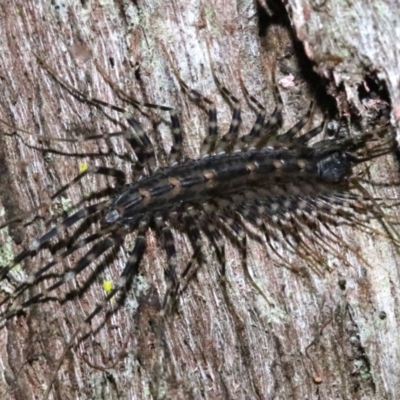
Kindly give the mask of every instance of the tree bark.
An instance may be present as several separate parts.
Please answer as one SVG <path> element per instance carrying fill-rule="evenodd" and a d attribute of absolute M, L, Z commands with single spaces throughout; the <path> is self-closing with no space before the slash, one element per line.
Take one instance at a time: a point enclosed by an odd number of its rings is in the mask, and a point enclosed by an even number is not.
<path fill-rule="evenodd" d="M 228 131 L 232 111 L 221 97 L 213 79 L 207 47 L 208 41 L 212 63 L 219 77 L 239 99 L 243 99 L 240 76 L 249 92 L 262 102 L 270 113 L 274 107 L 270 76 L 275 75 L 284 101 L 285 127 L 291 127 L 306 111 L 311 98 L 318 104 L 311 126 L 315 126 L 329 102 L 334 102 L 342 115 L 367 114 L 370 109 L 359 98 L 360 87 L 367 88 L 371 76 L 384 80 L 393 106 L 392 124 L 398 124 L 399 112 L 399 5 L 394 1 L 351 1 L 340 9 L 340 2 L 293 1 L 256 3 L 230 0 L 157 2 L 153 0 L 94 2 L 13 0 L 0 3 L 0 119 L 36 135 L 29 135 L 0 123 L 0 193 L 5 219 L 10 219 L 42 204 L 33 223 L 8 227 L 1 232 L 1 265 L 7 265 L 13 257 L 50 228 L 48 222 L 57 212 L 62 215 L 69 204 L 77 204 L 84 194 L 96 192 L 113 181 L 94 176 L 72 186 L 62 200 L 51 202 L 50 197 L 63 185 L 75 178 L 83 162 L 124 169 L 129 175 L 130 165 L 126 160 L 133 152 L 122 138 L 66 143 L 41 139 L 35 136 L 68 137 L 117 131 L 116 125 L 96 108 L 73 97 L 38 62 L 37 55 L 56 72 L 57 76 L 87 95 L 126 108 L 115 88 L 121 89 L 140 101 L 172 106 L 180 111 L 184 132 L 184 152 L 191 157 L 199 157 L 199 148 L 206 134 L 207 115 L 181 91 L 171 68 L 175 67 L 188 85 L 216 102 L 220 132 Z M 29 308 L 27 314 L 9 320 L 0 332 L 1 399 L 98 399 L 197 398 L 278 399 L 397 399 L 400 395 L 399 288 L 399 252 L 392 242 L 378 235 L 372 237 L 351 229 L 340 229 L 343 241 L 362 253 L 363 258 L 345 248 L 341 249 L 350 266 L 336 259 L 332 271 L 296 271 L 296 259 L 291 270 L 269 262 L 264 244 L 251 239 L 248 252 L 250 267 L 258 283 L 270 300 L 269 304 L 246 282 L 237 246 L 227 240 L 227 270 L 230 302 L 224 298 L 219 280 L 220 265 L 209 243 L 204 242 L 209 267 L 201 272 L 182 297 L 179 314 L 162 320 L 159 311 L 165 289 L 164 274 L 165 258 L 153 233 L 147 235 L 148 250 L 141 266 L 144 294 L 129 297 L 124 307 L 94 336 L 78 343 L 73 336 L 84 318 L 104 294 L 103 281 L 117 282 L 133 244 L 131 237 L 83 298 L 61 305 L 54 301 Z M 167 113 L 145 109 L 145 115 L 132 110 L 149 133 L 161 159 L 164 145 L 168 152 L 172 142 Z M 394 182 L 398 175 L 393 157 L 375 160 L 369 172 L 374 181 Z M 186 265 L 191 249 L 185 237 L 177 233 L 178 265 Z M 27 273 L 45 265 L 50 255 L 43 251 L 20 267 Z M 243 100 L 245 132 L 254 124 L 254 113 Z M 395 184 L 372 194 L 398 197 Z M 63 267 L 73 267 L 78 258 L 70 258 Z M 106 110 L 113 118 L 123 121 L 123 115 Z M 54 150 L 72 155 L 57 155 Z"/>

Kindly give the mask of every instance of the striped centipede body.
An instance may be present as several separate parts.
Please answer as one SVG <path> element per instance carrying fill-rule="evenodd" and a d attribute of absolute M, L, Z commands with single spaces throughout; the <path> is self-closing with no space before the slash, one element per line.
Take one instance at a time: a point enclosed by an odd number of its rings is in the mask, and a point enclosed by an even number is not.
<path fill-rule="evenodd" d="M 167 288 L 162 309 L 176 308 L 176 302 L 199 269 L 204 268 L 204 235 L 214 248 L 221 267 L 221 277 L 225 276 L 224 234 L 237 243 L 245 257 L 248 225 L 255 226 L 262 235 L 269 252 L 283 262 L 287 261 L 276 248 L 277 243 L 287 251 L 295 254 L 308 265 L 316 267 L 324 263 L 321 250 L 335 252 L 329 243 L 342 244 L 334 229 L 341 222 L 356 225 L 367 231 L 369 219 L 385 220 L 379 200 L 369 196 L 353 175 L 353 167 L 392 151 L 393 140 L 390 135 L 383 139 L 373 134 L 365 134 L 350 138 L 335 137 L 326 139 L 317 139 L 324 128 L 323 124 L 303 134 L 299 134 L 307 122 L 312 109 L 293 127 L 284 133 L 278 134 L 282 117 L 282 104 L 278 94 L 276 108 L 266 123 L 266 110 L 256 99 L 245 92 L 258 110 L 254 125 L 248 134 L 240 136 L 241 112 L 240 103 L 212 72 L 218 88 L 232 106 L 233 114 L 229 132 L 218 138 L 217 110 L 209 99 L 186 85 L 177 72 L 173 69 L 180 85 L 190 98 L 203 105 L 208 115 L 208 133 L 201 150 L 202 156 L 196 159 L 184 159 L 182 152 L 182 130 L 178 114 L 169 107 L 150 104 L 135 104 L 170 111 L 173 143 L 169 156 L 169 165 L 161 165 L 157 159 L 150 139 L 137 119 L 131 115 L 126 115 L 127 126 L 121 131 L 107 136 L 123 135 L 137 156 L 134 168 L 135 181 L 128 183 L 124 171 L 106 167 L 89 167 L 51 197 L 56 198 L 71 186 L 88 174 L 99 174 L 115 178 L 116 184 L 106 198 L 96 202 L 89 202 L 55 226 L 15 257 L 13 263 L 2 268 L 1 276 L 3 280 L 12 280 L 12 268 L 34 256 L 61 234 L 81 223 L 48 263 L 22 280 L 12 284 L 15 288 L 2 299 L 2 319 L 9 319 L 35 304 L 50 300 L 67 301 L 81 295 L 93 283 L 90 279 L 77 289 L 58 295 L 54 295 L 59 288 L 75 278 L 102 257 L 122 244 L 127 233 L 136 232 L 135 242 L 119 280 L 113 288 L 85 319 L 88 323 L 117 297 L 107 316 L 120 306 L 139 271 L 146 249 L 146 233 L 150 228 L 157 232 L 163 244 L 168 264 L 165 269 Z M 173 230 L 182 231 L 188 238 L 193 250 L 193 256 L 184 269 L 177 264 L 177 253 Z M 94 98 L 86 98 L 74 88 L 59 80 L 54 72 L 43 61 L 39 60 L 50 75 L 75 97 L 97 107 L 107 107 L 126 114 L 126 110 Z M 52 269 L 65 259 L 87 247 L 87 251 L 71 268 L 55 273 Z M 244 259 L 244 273 L 256 290 L 263 294 L 251 277 Z M 43 283 L 47 285 L 31 295 L 31 290 Z M 95 233 L 88 233 L 91 225 L 96 225 Z M 331 236 L 329 240 L 321 233 L 323 229 Z M 93 277 L 101 271 L 94 268 Z"/>

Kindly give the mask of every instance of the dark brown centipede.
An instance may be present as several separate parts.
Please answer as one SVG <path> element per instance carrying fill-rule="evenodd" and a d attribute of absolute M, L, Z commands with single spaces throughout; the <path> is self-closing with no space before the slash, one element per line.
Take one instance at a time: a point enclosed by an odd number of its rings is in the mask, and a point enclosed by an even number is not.
<path fill-rule="evenodd" d="M 253 96 L 248 97 L 258 110 L 254 125 L 248 134 L 240 136 L 241 110 L 239 101 L 213 76 L 220 91 L 232 106 L 233 112 L 230 128 L 226 134 L 219 137 L 216 110 L 212 101 L 198 92 L 189 88 L 174 69 L 180 85 L 190 98 L 204 106 L 208 116 L 208 134 L 202 146 L 202 158 L 185 160 L 182 153 L 182 130 L 178 114 L 170 107 L 134 102 L 137 107 L 149 107 L 169 111 L 174 142 L 169 155 L 169 166 L 159 166 L 150 138 L 134 115 L 126 115 L 127 126 L 120 132 L 111 133 L 106 136 L 123 135 L 138 158 L 134 168 L 135 181 L 128 183 L 124 171 L 106 167 L 90 167 L 52 196 L 54 200 L 86 175 L 99 174 L 115 178 L 116 184 L 100 201 L 89 201 L 34 242 L 17 256 L 11 265 L 2 267 L 1 279 L 11 281 L 15 288 L 1 300 L 2 311 L 0 318 L 6 320 L 22 312 L 32 305 L 52 300 L 67 302 L 83 294 L 102 271 L 102 263 L 95 267 L 89 278 L 79 287 L 58 295 L 57 289 L 72 280 L 103 257 L 121 246 L 127 233 L 136 232 L 136 238 L 123 271 L 114 287 L 86 318 L 84 322 L 89 322 L 103 310 L 107 310 L 105 319 L 123 303 L 126 293 L 139 273 L 141 262 L 146 250 L 146 232 L 150 229 L 155 230 L 162 241 L 167 260 L 165 275 L 167 285 L 163 309 L 175 308 L 177 301 L 199 268 L 205 268 L 203 244 L 205 236 L 214 248 L 221 267 L 221 277 L 225 276 L 225 259 L 224 236 L 237 243 L 244 258 L 244 272 L 256 290 L 263 295 L 249 273 L 245 259 L 249 225 L 257 228 L 271 254 L 282 263 L 288 262 L 278 247 L 295 254 L 309 266 L 317 269 L 326 263 L 322 251 L 329 251 L 340 257 L 334 246 L 343 244 L 334 227 L 341 223 L 357 226 L 368 232 L 377 232 L 368 225 L 370 219 L 378 219 L 390 230 L 392 225 L 386 220 L 381 208 L 381 201 L 368 195 L 353 175 L 353 167 L 391 152 L 393 140 L 389 134 L 383 139 L 373 134 L 365 134 L 350 138 L 317 139 L 323 130 L 324 124 L 303 134 L 299 134 L 307 123 L 311 110 L 294 126 L 285 133 L 278 133 L 282 117 L 282 105 L 277 94 L 277 106 L 267 122 L 265 109 Z M 21 281 L 13 282 L 12 270 L 15 265 L 27 261 L 67 231 L 67 239 L 59 242 L 51 261 Z M 178 265 L 173 230 L 181 231 L 189 238 L 194 255 L 186 266 Z M 39 60 L 50 75 L 75 97 L 93 106 L 110 108 L 126 114 L 126 110 L 94 98 L 85 98 L 79 91 L 59 80 L 51 68 Z M 58 271 L 53 268 L 69 257 L 88 247 L 87 251 L 71 268 Z M 46 284 L 45 288 L 31 293 L 40 284 Z M 96 226 L 95 233 L 89 233 L 90 226 Z M 84 140 L 99 138 L 94 136 Z M 109 306 L 114 297 L 115 303 Z"/>

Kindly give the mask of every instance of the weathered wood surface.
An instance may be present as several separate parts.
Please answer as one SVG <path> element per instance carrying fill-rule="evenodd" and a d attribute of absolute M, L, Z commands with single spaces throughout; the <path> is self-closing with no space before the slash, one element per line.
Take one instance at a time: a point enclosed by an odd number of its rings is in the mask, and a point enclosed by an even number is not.
<path fill-rule="evenodd" d="M 343 231 L 344 240 L 359 248 L 374 267 L 369 269 L 350 256 L 351 268 L 337 263 L 334 271 L 302 275 L 269 263 L 262 245 L 251 243 L 249 262 L 258 282 L 275 304 L 269 306 L 243 278 L 238 250 L 228 244 L 228 273 L 233 309 L 227 306 L 218 283 L 218 264 L 211 250 L 207 271 L 202 271 L 183 298 L 181 313 L 163 324 L 158 316 L 159 293 L 164 289 L 162 268 L 165 262 L 153 236 L 148 234 L 149 248 L 142 270 L 150 294 L 143 298 L 138 311 L 130 303 L 97 335 L 62 355 L 80 319 L 103 294 L 101 279 L 82 300 L 63 305 L 48 304 L 32 309 L 27 317 L 10 320 L 0 334 L 0 398 L 21 399 L 42 398 L 53 375 L 50 399 L 238 398 L 292 399 L 394 399 L 400 396 L 399 286 L 399 257 L 390 244 L 376 237 L 355 236 L 353 232 Z M 116 129 L 101 113 L 69 96 L 38 64 L 34 54 L 46 59 L 59 76 L 87 94 L 115 104 L 122 104 L 96 68 L 95 61 L 118 86 L 140 99 L 181 108 L 185 133 L 185 152 L 196 156 L 205 132 L 205 113 L 197 108 L 180 92 L 160 43 L 165 45 L 186 83 L 217 101 L 221 132 L 229 127 L 230 109 L 219 96 L 212 77 L 205 43 L 208 38 L 216 70 L 238 97 L 243 97 L 238 83 L 239 69 L 248 90 L 273 110 L 273 101 L 268 79 L 275 59 L 279 67 L 278 80 L 289 83 L 282 87 L 287 127 L 299 118 L 320 85 L 309 63 L 297 64 L 306 57 L 292 46 L 293 34 L 287 30 L 284 7 L 269 5 L 264 9 L 250 1 L 176 1 L 43 2 L 25 1 L 3 1 L 0 5 L 0 117 L 20 127 L 43 135 L 62 136 L 84 131 L 108 132 Z M 344 81 L 350 101 L 362 111 L 355 89 L 362 83 L 366 69 L 377 70 L 385 80 L 396 112 L 399 102 L 398 44 L 400 36 L 394 22 L 400 20 L 397 2 L 346 2 L 327 1 L 311 6 L 311 2 L 288 1 L 287 7 L 299 38 L 306 43 L 306 53 L 316 61 L 316 70 L 334 82 Z M 0 135 L 0 193 L 6 218 L 47 202 L 49 207 L 39 212 L 46 220 L 50 215 L 49 196 L 76 175 L 82 158 L 59 156 L 32 148 L 39 140 L 22 134 L 11 137 Z M 2 239 L 16 253 L 47 228 L 41 220 L 27 228 L 2 232 Z M 47 141 L 42 146 L 75 153 L 106 152 L 110 143 L 55 144 Z M 96 176 L 69 190 L 68 197 L 73 203 L 85 193 L 104 186 L 106 182 Z M 370 171 L 375 179 L 396 180 L 395 166 L 379 164 Z M 114 154 L 84 161 L 130 169 Z M 105 279 L 116 279 L 126 259 L 121 253 L 106 272 Z M 169 128 L 161 123 L 156 140 L 171 144 Z M 117 155 L 130 150 L 121 139 L 111 142 Z M 254 120 L 254 113 L 246 107 L 243 124 L 248 128 Z M 37 268 L 46 260 L 46 255 L 34 259 L 26 268 Z M 176 245 L 186 255 L 190 248 L 182 237 Z M 141 116 L 141 122 L 150 130 L 151 120 Z M 1 133 L 11 130 L 1 126 Z"/>

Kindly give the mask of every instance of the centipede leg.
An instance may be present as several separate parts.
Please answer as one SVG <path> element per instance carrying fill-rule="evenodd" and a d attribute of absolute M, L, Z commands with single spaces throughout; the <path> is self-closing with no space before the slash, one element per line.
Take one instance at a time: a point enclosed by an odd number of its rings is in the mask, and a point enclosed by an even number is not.
<path fill-rule="evenodd" d="M 204 256 L 202 250 L 202 242 L 200 230 L 198 226 L 198 223 L 192 215 L 185 214 L 183 217 L 183 221 L 187 229 L 188 236 L 192 246 L 194 253 L 191 258 L 189 262 L 183 271 L 181 275 L 181 280 L 185 279 L 185 282 L 182 286 L 180 293 L 181 294 L 185 291 L 190 282 L 196 277 L 197 270 L 204 265 Z M 194 269 L 192 267 L 194 260 L 197 260 L 198 267 Z M 199 216 L 196 217 L 199 218 Z"/>
<path fill-rule="evenodd" d="M 173 165 L 181 160 L 182 156 L 182 129 L 179 118 L 176 112 L 171 112 L 172 136 L 173 134 L 173 145 L 169 155 L 169 159 L 170 165 Z"/>
<path fill-rule="evenodd" d="M 102 322 L 96 328 L 91 330 L 80 338 L 81 341 L 85 339 L 90 335 L 95 335 L 107 321 L 124 303 L 126 297 L 127 291 L 132 284 L 134 277 L 139 274 L 139 267 L 146 249 L 146 239 L 145 235 L 149 225 L 149 217 L 145 215 L 139 224 L 138 232 L 133 250 L 130 253 L 126 264 L 120 276 L 116 285 L 104 299 L 103 301 L 98 303 L 91 313 L 87 316 L 84 322 L 88 324 L 92 321 L 94 317 L 107 307 L 111 299 L 116 299 L 112 306 L 107 310 Z"/>
<path fill-rule="evenodd" d="M 180 284 L 177 276 L 176 269 L 177 266 L 176 261 L 176 249 L 174 239 L 171 230 L 168 226 L 164 224 L 163 219 L 161 216 L 155 218 L 157 227 L 161 233 L 163 241 L 163 246 L 166 252 L 167 258 L 167 267 L 164 272 L 167 284 L 167 288 L 164 299 L 163 309 L 171 308 L 169 307 L 172 305 L 167 303 L 172 302 L 173 306 L 176 302 Z"/>
<path fill-rule="evenodd" d="M 54 70 L 42 59 L 38 56 L 36 56 L 38 62 L 51 77 L 71 95 L 79 101 L 95 106 L 99 106 L 106 107 L 114 111 L 125 113 L 126 110 L 94 97 L 89 97 L 85 95 L 80 91 L 68 83 L 59 78 Z M 173 109 L 168 106 L 153 103 L 143 102 L 133 98 L 120 89 L 116 87 L 106 75 L 103 69 L 96 62 L 96 66 L 103 78 L 122 99 L 124 101 L 128 102 L 135 107 L 139 109 L 144 107 L 147 108 L 158 109 L 164 111 L 169 111 Z"/>
<path fill-rule="evenodd" d="M 310 103 L 310 105 L 306 114 L 295 125 L 286 132 L 283 134 L 276 136 L 276 140 L 280 143 L 286 142 L 290 143 L 298 132 L 307 124 L 310 118 L 313 107 L 313 103 Z"/>
<path fill-rule="evenodd" d="M 204 140 L 203 144 L 202 144 L 200 152 L 201 156 L 205 156 L 207 154 L 211 154 L 214 152 L 216 145 L 218 136 L 217 113 L 216 109 L 214 104 L 207 104 L 208 124 L 208 134 Z"/>
<path fill-rule="evenodd" d="M 256 104 L 258 109 L 255 122 L 251 129 L 250 133 L 241 137 L 235 147 L 236 150 L 240 150 L 244 151 L 255 139 L 259 137 L 263 128 L 264 122 L 266 116 L 266 112 L 264 107 L 252 96 L 249 96 L 250 100 Z"/>
<path fill-rule="evenodd" d="M 3 319 L 7 319 L 17 314 L 23 310 L 34 304 L 51 300 L 57 300 L 57 297 L 50 297 L 51 292 L 73 279 L 96 260 L 110 248 L 115 244 L 113 238 L 107 237 L 96 244 L 78 261 L 75 267 L 62 273 L 59 280 L 45 289 L 34 295 L 27 300 L 8 309 L 6 314 L 0 316 Z M 29 282 L 29 286 L 33 285 L 38 281 Z"/>
<path fill-rule="evenodd" d="M 210 221 L 205 220 L 202 225 L 202 229 L 211 241 L 216 252 L 216 254 L 220 267 L 220 273 L 221 277 L 220 280 L 222 288 L 223 288 L 224 296 L 228 296 L 227 290 L 226 269 L 225 244 L 223 238 L 218 230 L 214 224 Z M 207 221 L 209 223 L 206 225 Z"/>
<path fill-rule="evenodd" d="M 232 151 L 234 147 L 237 140 L 242 119 L 241 118 L 241 106 L 239 101 L 226 87 L 222 85 L 212 69 L 213 73 L 213 76 L 219 90 L 226 99 L 233 109 L 231 122 L 229 130 L 225 135 L 224 134 L 217 145 L 216 153 L 228 153 Z"/>

